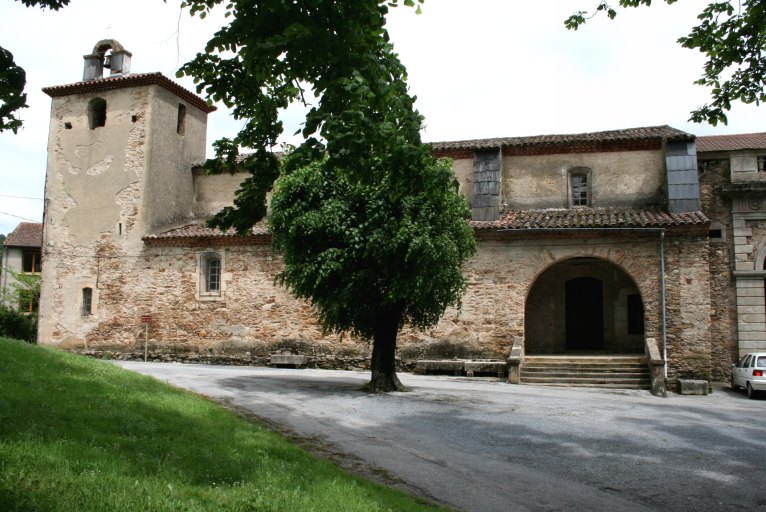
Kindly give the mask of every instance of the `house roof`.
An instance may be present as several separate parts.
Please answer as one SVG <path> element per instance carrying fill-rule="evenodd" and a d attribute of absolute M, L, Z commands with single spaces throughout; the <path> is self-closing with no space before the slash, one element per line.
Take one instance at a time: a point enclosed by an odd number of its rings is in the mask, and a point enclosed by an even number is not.
<path fill-rule="evenodd" d="M 664 140 L 675 141 L 692 141 L 696 136 L 668 126 L 643 127 L 606 131 L 571 134 L 557 134 L 515 137 L 479 139 L 431 143 L 434 152 L 440 152 L 456 150 L 481 150 L 503 148 L 523 148 L 557 146 L 572 146 L 605 143 L 619 143 L 643 141 L 660 141 Z"/>
<path fill-rule="evenodd" d="M 217 245 L 236 245 L 252 243 L 262 243 L 270 240 L 270 235 L 265 227 L 260 224 L 254 225 L 252 235 L 239 236 L 233 228 L 223 231 L 217 228 L 211 228 L 202 223 L 193 223 L 155 234 L 145 236 L 141 239 L 147 243 L 158 243 L 164 245 L 185 245 L 191 242 L 202 243 L 209 243 Z"/>
<path fill-rule="evenodd" d="M 544 231 L 579 228 L 601 229 L 628 228 L 660 228 L 706 226 L 710 221 L 702 212 L 680 213 L 669 213 L 657 208 L 606 207 L 602 208 L 541 209 L 509 211 L 502 219 L 495 221 L 469 221 L 476 232 L 505 231 L 515 231 L 520 233 L 526 230 Z M 268 243 L 272 237 L 264 225 L 254 226 L 252 235 L 242 236 L 237 235 L 234 229 L 223 231 L 200 224 L 190 224 L 160 233 L 143 237 L 144 242 L 150 244 L 173 245 L 240 245 Z"/>
<path fill-rule="evenodd" d="M 728 135 L 702 136 L 696 137 L 697 152 L 736 151 L 741 150 L 766 149 L 766 132 L 755 133 Z"/>
<path fill-rule="evenodd" d="M 472 221 L 471 225 L 478 231 L 499 230 L 548 230 L 582 228 L 660 228 L 682 226 L 705 225 L 710 221 L 702 212 L 680 213 L 669 213 L 656 208 L 605 207 L 596 208 L 537 209 L 510 211 L 502 219 L 495 221 Z"/>
<path fill-rule="evenodd" d="M 87 81 L 83 81 L 70 84 L 46 87 L 41 90 L 51 97 L 57 97 L 75 94 L 96 92 L 145 85 L 158 85 L 175 94 L 192 105 L 207 113 L 215 111 L 216 107 L 208 104 L 204 99 L 174 82 L 158 72 L 152 73 L 130 74 Z"/>
<path fill-rule="evenodd" d="M 43 227 L 42 223 L 35 223 L 23 222 L 18 225 L 14 231 L 9 234 L 4 243 L 6 247 L 30 247 L 38 248 L 42 247 Z"/>

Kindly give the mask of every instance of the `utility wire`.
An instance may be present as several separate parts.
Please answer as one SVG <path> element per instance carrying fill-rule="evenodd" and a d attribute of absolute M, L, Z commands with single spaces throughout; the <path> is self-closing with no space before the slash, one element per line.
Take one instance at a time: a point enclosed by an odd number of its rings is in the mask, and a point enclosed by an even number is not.
<path fill-rule="evenodd" d="M 16 215 L 9 213 L 0 211 L 0 214 L 6 215 L 24 220 L 36 223 L 40 223 L 40 221 L 27 218 Z"/>
<path fill-rule="evenodd" d="M 28 197 L 12 195 L 0 194 L 0 197 L 4 197 L 20 199 L 39 200 L 43 200 L 43 198 L 32 197 Z"/>

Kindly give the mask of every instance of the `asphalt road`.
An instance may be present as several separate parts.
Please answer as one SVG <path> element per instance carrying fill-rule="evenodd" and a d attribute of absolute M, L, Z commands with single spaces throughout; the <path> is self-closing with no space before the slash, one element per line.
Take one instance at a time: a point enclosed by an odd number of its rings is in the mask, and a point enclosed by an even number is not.
<path fill-rule="evenodd" d="M 709 396 L 671 396 L 664 400 L 646 392 L 516 386 L 493 380 L 399 374 L 402 381 L 412 392 L 373 396 L 358 390 L 369 378 L 369 373 L 131 362 L 118 362 L 122 366 L 244 409 L 282 430 L 310 440 L 307 444 L 350 468 L 422 496 L 467 511 L 581 510 L 635 511 L 644 510 L 685 511 L 766 510 L 766 399 L 748 400 L 744 394 L 721 388 Z"/>

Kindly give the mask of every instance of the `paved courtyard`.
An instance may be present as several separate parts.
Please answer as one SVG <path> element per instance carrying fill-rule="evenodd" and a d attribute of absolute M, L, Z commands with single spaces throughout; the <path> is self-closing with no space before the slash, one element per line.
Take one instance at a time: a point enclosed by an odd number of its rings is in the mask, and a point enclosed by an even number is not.
<path fill-rule="evenodd" d="M 666 399 L 652 397 L 648 392 L 515 386 L 493 380 L 399 374 L 411 392 L 372 396 L 358 390 L 369 378 L 369 373 L 131 362 L 118 362 L 123 366 L 248 411 L 286 432 L 311 440 L 309 444 L 347 467 L 438 502 L 468 511 L 579 510 L 637 511 L 642 510 L 700 511 L 715 510 L 766 510 L 766 400 L 748 400 L 745 395 L 723 388 L 708 396 L 671 396 Z"/>

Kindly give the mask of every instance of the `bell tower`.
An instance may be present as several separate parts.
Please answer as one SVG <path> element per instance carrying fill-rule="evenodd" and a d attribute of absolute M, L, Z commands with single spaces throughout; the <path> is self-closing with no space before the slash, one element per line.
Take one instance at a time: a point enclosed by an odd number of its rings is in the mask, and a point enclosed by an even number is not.
<path fill-rule="evenodd" d="M 43 89 L 52 99 L 48 146 L 43 237 L 43 274 L 40 311 L 39 338 L 42 343 L 84 343 L 88 332 L 105 319 L 104 309 L 98 306 L 106 299 L 104 265 L 110 265 L 110 275 L 122 275 L 127 280 L 144 250 L 142 237 L 182 223 L 194 216 L 193 166 L 205 159 L 207 114 L 216 109 L 201 98 L 159 73 L 130 73 L 132 54 L 113 38 L 97 42 L 90 54 L 84 55 L 83 81 Z"/>

